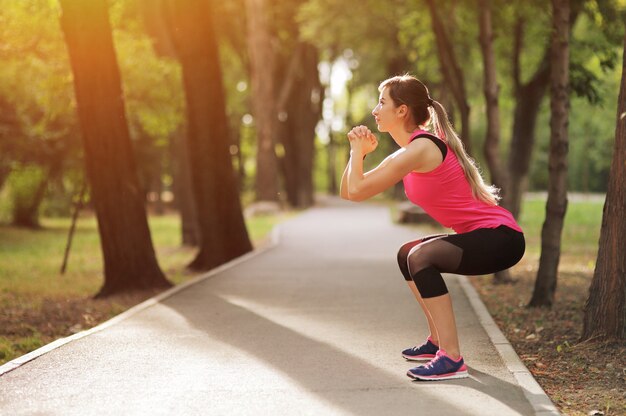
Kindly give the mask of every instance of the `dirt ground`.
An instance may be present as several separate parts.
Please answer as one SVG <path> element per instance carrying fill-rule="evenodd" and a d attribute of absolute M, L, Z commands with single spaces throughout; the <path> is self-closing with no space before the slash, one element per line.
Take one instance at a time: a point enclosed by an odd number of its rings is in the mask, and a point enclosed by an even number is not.
<path fill-rule="evenodd" d="M 526 307 L 531 297 L 537 270 L 530 262 L 514 269 L 513 276 L 518 281 L 512 285 L 491 285 L 491 275 L 470 279 L 493 317 L 522 360 L 555 404 L 564 415 L 626 415 L 626 343 L 578 343 L 582 329 L 583 308 L 587 298 L 592 272 L 588 270 L 559 272 L 555 302 L 551 309 Z"/>
<path fill-rule="evenodd" d="M 5 340 L 0 345 L 0 364 L 4 363 L 60 338 L 88 329 L 105 321 L 148 298 L 154 295 L 154 292 L 142 292 L 96 300 L 90 297 L 78 298 L 67 297 L 47 298 L 35 302 L 24 297 L 5 292 L 0 294 L 0 341 Z"/>

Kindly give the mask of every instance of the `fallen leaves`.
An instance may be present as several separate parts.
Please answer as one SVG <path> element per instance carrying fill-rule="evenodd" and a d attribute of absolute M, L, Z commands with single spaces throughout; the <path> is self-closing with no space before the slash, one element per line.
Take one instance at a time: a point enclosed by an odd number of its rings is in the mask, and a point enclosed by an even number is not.
<path fill-rule="evenodd" d="M 489 311 L 528 369 L 564 415 L 582 416 L 590 414 L 609 416 L 626 414 L 626 343 L 616 344 L 587 342 L 578 343 L 582 326 L 583 309 L 586 298 L 592 271 L 579 271 L 561 274 L 553 309 L 533 309 L 525 306 L 531 297 L 535 274 L 533 270 L 526 272 L 523 266 L 514 270 L 514 276 L 519 282 L 514 286 L 492 285 L 490 276 L 469 279 L 476 288 Z"/>

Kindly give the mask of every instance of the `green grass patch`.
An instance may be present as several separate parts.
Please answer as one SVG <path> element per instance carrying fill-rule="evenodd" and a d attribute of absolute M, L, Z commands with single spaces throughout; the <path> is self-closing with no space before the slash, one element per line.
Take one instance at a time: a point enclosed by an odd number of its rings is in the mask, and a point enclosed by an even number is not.
<path fill-rule="evenodd" d="M 601 198 L 593 198 L 585 199 L 571 198 L 568 204 L 562 234 L 562 253 L 571 256 L 576 256 L 580 262 L 587 263 L 592 260 L 595 264 L 602 219 L 602 212 L 604 203 Z M 526 198 L 523 204 L 519 222 L 524 230 L 527 243 L 527 254 L 539 256 L 541 249 L 541 233 L 546 214 L 546 199 L 541 197 L 535 198 Z"/>
<path fill-rule="evenodd" d="M 28 230 L 5 225 L 0 226 L 0 292 L 10 293 L 18 295 L 53 296 L 82 296 L 95 294 L 103 283 L 102 258 L 96 220 L 92 215 L 79 219 L 73 242 L 66 273 L 61 276 L 60 271 L 70 223 L 69 218 L 42 218 L 43 229 L 37 230 Z M 160 266 L 172 282 L 179 283 L 189 277 L 184 268 L 193 258 L 196 249 L 181 246 L 180 219 L 178 215 L 150 216 L 149 221 L 153 241 Z M 265 215 L 248 219 L 247 224 L 251 240 L 255 246 L 261 244 L 275 225 L 282 220 L 282 216 Z"/>

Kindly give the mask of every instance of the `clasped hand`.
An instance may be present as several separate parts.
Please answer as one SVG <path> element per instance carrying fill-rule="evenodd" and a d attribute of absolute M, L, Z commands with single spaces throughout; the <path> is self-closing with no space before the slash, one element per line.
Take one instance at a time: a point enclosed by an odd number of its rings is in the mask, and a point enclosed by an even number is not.
<path fill-rule="evenodd" d="M 378 141 L 376 136 L 365 126 L 360 125 L 355 127 L 347 134 L 350 144 L 352 150 L 359 152 L 364 156 L 374 151 L 378 145 Z"/>

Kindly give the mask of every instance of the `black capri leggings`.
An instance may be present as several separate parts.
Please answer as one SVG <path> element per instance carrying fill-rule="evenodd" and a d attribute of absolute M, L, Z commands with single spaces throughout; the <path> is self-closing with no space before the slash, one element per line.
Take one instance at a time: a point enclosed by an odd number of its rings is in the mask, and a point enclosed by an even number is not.
<path fill-rule="evenodd" d="M 413 280 L 421 294 L 425 298 L 438 296 L 448 292 L 440 273 L 453 273 L 467 275 L 478 275 L 489 274 L 507 269 L 519 262 L 525 251 L 525 241 L 523 233 L 502 225 L 496 228 L 482 228 L 467 233 L 434 235 L 404 244 L 398 252 L 398 263 L 405 280 L 409 281 Z"/>

